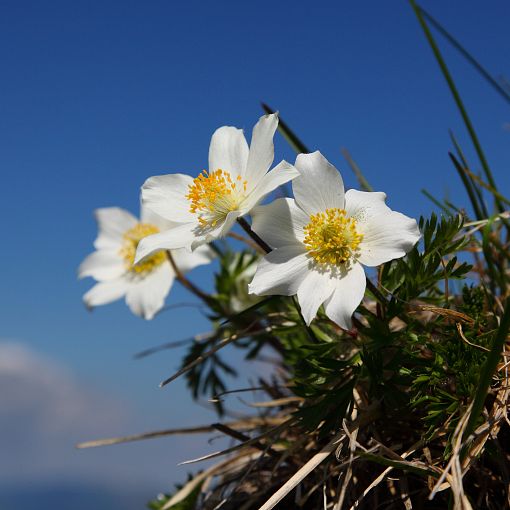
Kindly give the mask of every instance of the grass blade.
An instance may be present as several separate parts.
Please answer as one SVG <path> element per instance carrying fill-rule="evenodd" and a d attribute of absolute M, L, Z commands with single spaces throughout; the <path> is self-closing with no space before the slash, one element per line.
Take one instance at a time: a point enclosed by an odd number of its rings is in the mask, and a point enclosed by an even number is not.
<path fill-rule="evenodd" d="M 450 216 L 453 214 L 451 210 L 445 205 L 443 204 L 437 199 L 429 192 L 425 189 L 422 189 L 421 192 L 438 207 L 444 212 L 448 215 Z"/>
<path fill-rule="evenodd" d="M 471 202 L 476 219 L 479 220 L 483 219 L 485 217 L 482 213 L 479 206 L 473 187 L 472 182 L 469 178 L 465 171 L 463 166 L 451 152 L 449 152 L 449 156 L 458 174 L 462 181 Z"/>
<path fill-rule="evenodd" d="M 295 423 L 296 419 L 293 417 L 260 434 L 256 437 L 248 440 L 240 444 L 230 447 L 226 449 L 208 454 L 201 457 L 185 461 L 178 464 L 180 466 L 208 460 L 219 456 L 223 456 L 246 448 L 258 443 L 261 440 L 276 434 L 284 430 Z"/>
<path fill-rule="evenodd" d="M 500 95 L 510 104 L 510 94 L 466 49 L 431 15 L 424 9 L 420 5 L 420 9 L 422 13 L 427 20 L 432 25 L 450 42 L 455 49 L 459 51 L 462 56 L 466 58 L 467 61 L 475 67 L 475 68 Z"/>
<path fill-rule="evenodd" d="M 468 174 L 467 177 L 470 182 L 477 197 L 478 202 L 484 218 L 490 217 L 485 201 L 483 197 L 482 191 L 479 187 L 475 185 L 473 180 Z M 453 144 L 457 153 L 457 156 L 460 160 L 465 168 L 469 168 L 469 165 L 459 144 L 456 139 L 453 132 L 450 129 L 449 133 Z"/>
<path fill-rule="evenodd" d="M 497 189 L 492 173 L 472 123 L 452 77 L 444 60 L 440 51 L 424 18 L 421 7 L 417 4 L 415 0 L 409 0 L 412 7 L 424 32 L 430 46 L 449 87 L 473 144 L 488 182 L 493 189 Z M 495 195 L 495 203 L 499 213 L 504 210 L 499 199 Z"/>
<path fill-rule="evenodd" d="M 373 190 L 372 186 L 368 182 L 356 162 L 354 161 L 349 152 L 346 148 L 342 148 L 341 151 L 344 157 L 347 161 L 352 170 L 357 178 L 361 188 L 365 191 L 372 192 Z"/>
<path fill-rule="evenodd" d="M 120 437 L 115 437 L 88 441 L 76 444 L 76 448 L 81 449 L 92 448 L 111 445 L 176 435 L 202 434 L 211 433 L 217 430 L 217 424 L 210 424 L 201 426 L 167 429 L 149 432 Z M 263 417 L 253 417 L 230 422 L 223 424 L 237 431 L 250 431 L 261 426 L 274 426 L 281 423 L 281 418 Z"/>
<path fill-rule="evenodd" d="M 254 331 L 250 331 L 253 326 L 258 322 L 254 321 L 244 329 L 228 337 L 223 338 L 206 352 L 196 358 L 185 366 L 180 369 L 171 376 L 166 379 L 158 385 L 162 388 L 196 366 L 202 363 L 221 349 L 229 344 L 246 336 L 256 336 L 261 334 L 265 334 L 271 331 L 271 327 L 268 326 L 262 329 Z M 219 331 L 218 335 L 222 333 Z"/>
<path fill-rule="evenodd" d="M 480 177 L 467 168 L 464 168 L 465 173 L 469 175 L 472 180 L 488 191 L 504 204 L 510 205 L 510 200 L 500 193 L 494 188 L 481 179 Z M 502 213 L 506 212 L 503 209 Z"/>
<path fill-rule="evenodd" d="M 305 145 L 295 134 L 282 119 L 280 116 L 279 120 L 278 129 L 282 135 L 297 154 L 302 153 L 310 153 L 309 149 Z M 262 102 L 262 107 L 266 113 L 271 114 L 276 112 L 266 104 Z"/>
<path fill-rule="evenodd" d="M 342 431 L 329 442 L 320 452 L 315 455 L 301 468 L 277 491 L 271 496 L 259 510 L 271 510 L 305 478 L 333 453 L 337 449 L 338 445 L 345 437 L 345 433 Z"/>

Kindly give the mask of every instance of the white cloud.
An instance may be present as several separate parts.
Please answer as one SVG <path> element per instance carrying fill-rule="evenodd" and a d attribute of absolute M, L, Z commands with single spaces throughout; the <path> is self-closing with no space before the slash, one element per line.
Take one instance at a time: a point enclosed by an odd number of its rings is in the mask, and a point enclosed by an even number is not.
<path fill-rule="evenodd" d="M 3 481 L 25 479 L 31 476 L 41 478 L 65 474 L 72 476 L 73 470 L 82 473 L 92 468 L 90 459 L 85 456 L 79 457 L 74 449 L 74 443 L 86 436 L 115 434 L 129 418 L 129 413 L 111 397 L 107 397 L 80 385 L 66 369 L 18 342 L 0 342 L 0 452 L 0 476 Z"/>
<path fill-rule="evenodd" d="M 29 508 L 50 509 L 48 492 L 62 494 L 72 494 L 81 501 L 83 494 L 114 494 L 118 501 L 131 498 L 131 505 L 119 504 L 101 507 L 94 503 L 92 508 L 143 508 L 146 501 L 159 492 L 172 490 L 175 482 L 183 482 L 190 467 L 176 467 L 178 462 L 204 454 L 211 449 L 206 437 L 188 436 L 171 437 L 78 451 L 74 446 L 80 441 L 147 431 L 147 424 L 154 419 L 136 411 L 136 403 L 126 395 L 117 396 L 109 394 L 78 378 L 64 366 L 36 352 L 21 342 L 0 341 L 0 497 L 0 507 L 11 507 L 1 499 L 10 493 L 16 502 L 24 494 L 28 497 L 28 489 L 36 491 L 29 499 L 38 505 Z M 175 426 L 194 425 L 182 410 Z M 169 407 L 170 414 L 180 402 L 174 400 Z M 200 464 L 194 469 L 203 469 L 206 464 Z M 169 423 L 162 423 L 158 428 L 168 427 Z M 126 408 L 127 401 L 134 409 Z M 159 391 L 155 388 L 146 391 Z M 130 496 L 136 490 L 138 494 Z"/>

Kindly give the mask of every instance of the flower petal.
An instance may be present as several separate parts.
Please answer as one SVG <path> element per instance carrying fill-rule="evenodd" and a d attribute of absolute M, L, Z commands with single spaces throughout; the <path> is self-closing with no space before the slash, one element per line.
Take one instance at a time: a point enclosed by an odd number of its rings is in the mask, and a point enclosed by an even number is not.
<path fill-rule="evenodd" d="M 214 228 L 202 228 L 198 226 L 194 229 L 195 238 L 191 245 L 191 249 L 194 250 L 205 243 L 209 243 L 226 236 L 226 235 L 231 229 L 240 215 L 238 210 L 229 212 L 224 220 Z"/>
<path fill-rule="evenodd" d="M 336 281 L 335 289 L 332 295 L 325 303 L 325 312 L 328 317 L 341 327 L 347 330 L 352 327 L 352 316 L 356 309 L 362 301 L 365 291 L 366 285 L 366 277 L 362 266 L 358 263 L 354 262 L 351 266 L 348 271 L 343 273 Z"/>
<path fill-rule="evenodd" d="M 384 192 L 367 192 L 351 189 L 346 192 L 345 199 L 345 209 L 348 216 L 354 217 L 359 224 L 365 223 L 370 217 L 391 211 L 385 203 L 386 195 Z"/>
<path fill-rule="evenodd" d="M 177 223 L 186 223 L 194 221 L 195 216 L 190 210 L 190 203 L 186 197 L 189 190 L 189 185 L 193 182 L 193 178 L 188 175 L 182 174 L 169 174 L 167 175 L 157 175 L 146 180 L 142 187 L 142 202 L 144 207 L 147 207 L 166 220 Z"/>
<path fill-rule="evenodd" d="M 346 213 L 356 219 L 357 231 L 363 235 L 363 239 L 359 246 L 360 254 L 358 261 L 367 266 L 377 266 L 390 260 L 402 257 L 411 250 L 421 236 L 416 220 L 391 210 L 385 203 L 386 194 L 379 192 L 363 192 L 355 190 L 349 190 L 346 194 Z"/>
<path fill-rule="evenodd" d="M 262 177 L 266 174 L 274 160 L 274 146 L 273 137 L 278 125 L 278 116 L 276 113 L 262 116 L 254 127 L 249 151 L 249 155 L 246 168 L 246 172 L 244 176 L 248 183 L 249 188 L 257 186 Z"/>
<path fill-rule="evenodd" d="M 297 293 L 298 299 L 303 317 L 308 326 L 316 315 L 318 309 L 322 303 L 331 296 L 335 289 L 335 282 L 328 272 L 321 273 L 315 270 L 310 270 L 305 278 L 300 285 Z"/>
<path fill-rule="evenodd" d="M 91 309 L 96 306 L 107 304 L 116 300 L 125 295 L 131 285 L 129 281 L 124 278 L 120 278 L 112 281 L 102 282 L 95 284 L 83 297 L 83 300 L 86 306 Z"/>
<path fill-rule="evenodd" d="M 94 213 L 98 226 L 98 236 L 94 243 L 95 249 L 118 249 L 123 236 L 126 231 L 132 228 L 138 223 L 138 219 L 126 210 L 117 207 L 97 208 Z"/>
<path fill-rule="evenodd" d="M 275 294 L 276 295 L 285 295 L 289 296 L 297 293 L 299 286 L 308 273 L 308 258 L 303 246 L 293 245 L 295 246 L 287 246 L 276 249 L 264 257 L 258 265 L 254 278 L 248 287 L 250 294 L 265 295 Z"/>
<path fill-rule="evenodd" d="M 209 172 L 221 169 L 230 173 L 234 179 L 238 175 L 244 175 L 248 159 L 249 150 L 248 145 L 242 130 L 231 126 L 225 126 L 217 129 L 212 136 L 209 151 Z"/>
<path fill-rule="evenodd" d="M 138 244 L 134 262 L 135 264 L 144 258 L 160 250 L 172 250 L 184 248 L 189 251 L 194 250 L 199 246 L 225 236 L 232 227 L 239 216 L 239 211 L 233 211 L 228 213 L 224 221 L 219 224 L 214 228 L 202 228 L 197 222 L 173 225 L 172 227 L 165 231 L 145 237 Z"/>
<path fill-rule="evenodd" d="M 185 223 L 193 221 L 195 215 L 190 212 L 190 203 L 186 197 L 188 193 L 188 187 L 193 181 L 191 176 L 183 174 L 170 174 L 166 175 L 156 176 L 148 178 L 142 187 L 142 200 L 143 206 L 148 208 L 157 214 L 172 222 Z"/>
<path fill-rule="evenodd" d="M 135 264 L 144 258 L 160 250 L 184 248 L 191 249 L 191 245 L 196 238 L 194 231 L 196 224 L 186 223 L 171 228 L 165 231 L 145 237 L 138 244 L 134 262 Z"/>
<path fill-rule="evenodd" d="M 259 202 L 267 195 L 283 184 L 299 176 L 298 170 L 292 165 L 282 160 L 274 169 L 264 175 L 255 188 L 249 194 L 246 200 L 242 203 L 240 209 L 242 215 L 246 214 Z"/>
<path fill-rule="evenodd" d="M 199 246 L 192 252 L 186 249 L 182 249 L 172 250 L 172 255 L 177 266 L 182 273 L 186 273 L 196 267 L 210 263 L 214 258 L 214 252 L 207 246 Z"/>
<path fill-rule="evenodd" d="M 268 244 L 274 248 L 279 248 L 283 246 L 302 243 L 304 236 L 303 228 L 309 221 L 309 217 L 296 205 L 295 200 L 288 198 L 280 198 L 267 205 L 255 207 L 251 212 L 252 222 L 252 229 Z"/>
<path fill-rule="evenodd" d="M 299 154 L 296 160 L 295 167 L 300 171 L 300 176 L 293 180 L 292 186 L 297 205 L 310 215 L 322 212 L 329 208 L 344 208 L 344 186 L 342 178 L 337 169 L 318 151 L 308 154 Z"/>
<path fill-rule="evenodd" d="M 126 303 L 134 314 L 150 321 L 155 315 L 164 305 L 164 300 L 168 294 L 174 280 L 174 274 L 170 265 L 165 263 L 160 266 L 150 274 L 133 282 L 126 295 Z"/>
<path fill-rule="evenodd" d="M 166 230 L 171 227 L 176 225 L 176 223 L 169 221 L 161 216 L 157 214 L 142 203 L 140 209 L 140 222 L 153 225 L 159 228 L 160 231 Z"/>
<path fill-rule="evenodd" d="M 213 232 L 211 234 L 208 238 L 207 242 L 211 242 L 210 241 L 220 237 L 224 237 L 231 229 L 235 223 L 238 217 L 241 215 L 239 211 L 235 210 L 237 211 L 232 211 L 228 213 L 222 225 L 221 225 Z M 214 233 L 219 230 L 218 234 Z"/>
<path fill-rule="evenodd" d="M 119 254 L 119 246 L 116 250 L 108 249 L 99 250 L 87 256 L 80 265 L 78 269 L 78 278 L 92 277 L 98 281 L 104 281 L 113 280 L 120 277 L 126 270 L 123 259 Z"/>

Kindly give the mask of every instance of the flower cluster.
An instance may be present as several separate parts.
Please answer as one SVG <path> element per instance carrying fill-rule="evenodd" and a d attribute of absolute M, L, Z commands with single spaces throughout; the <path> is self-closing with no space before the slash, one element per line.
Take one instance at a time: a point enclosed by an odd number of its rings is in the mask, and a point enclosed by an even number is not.
<path fill-rule="evenodd" d="M 262 116 L 254 127 L 250 147 L 241 130 L 233 127 L 221 127 L 213 134 L 209 150 L 209 167 L 194 178 L 182 173 L 150 177 L 142 187 L 142 211 L 140 220 L 118 208 L 98 209 L 96 213 L 99 229 L 95 252 L 84 260 L 79 269 L 79 277 L 92 276 L 99 282 L 83 297 L 87 306 L 92 307 L 110 302 L 125 295 L 129 307 L 137 315 L 150 319 L 161 309 L 177 272 L 183 273 L 212 260 L 213 256 L 208 244 L 225 236 L 243 216 L 251 215 L 253 236 L 268 253 L 260 260 L 248 290 L 253 295 L 296 295 L 305 321 L 310 324 L 322 304 L 329 319 L 344 329 L 351 329 L 351 318 L 365 294 L 366 278 L 363 266 L 373 267 L 406 254 L 418 241 L 420 234 L 416 221 L 390 209 L 385 203 L 386 195 L 380 192 L 344 191 L 343 179 L 337 169 L 318 152 L 298 155 L 294 166 L 283 160 L 270 171 L 274 158 L 273 138 L 278 124 L 277 114 Z M 258 205 L 266 196 L 291 180 L 294 198 L 280 198 L 267 205 Z"/>

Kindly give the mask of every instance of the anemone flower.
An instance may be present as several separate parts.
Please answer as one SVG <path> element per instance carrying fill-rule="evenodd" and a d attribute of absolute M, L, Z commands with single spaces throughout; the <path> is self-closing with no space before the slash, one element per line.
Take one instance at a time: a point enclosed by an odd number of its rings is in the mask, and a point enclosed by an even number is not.
<path fill-rule="evenodd" d="M 182 248 L 192 249 L 226 235 L 237 219 L 246 214 L 269 193 L 298 175 L 298 171 L 284 160 L 269 172 L 274 159 L 273 137 L 278 124 L 278 118 L 276 114 L 262 116 L 253 129 L 252 139 L 250 148 L 241 129 L 225 126 L 216 130 L 212 137 L 209 150 L 209 170 L 205 170 L 195 178 L 184 174 L 172 174 L 153 177 L 149 178 L 142 187 L 142 200 L 145 206 L 172 223 L 169 229 L 143 239 L 138 246 L 136 261 L 158 250 Z"/>
<path fill-rule="evenodd" d="M 421 235 L 415 220 L 392 210 L 385 204 L 386 194 L 381 192 L 344 191 L 344 185 L 340 173 L 318 151 L 311 154 L 298 155 L 295 166 L 301 174 L 292 183 L 295 200 L 287 198 L 279 199 L 266 206 L 259 206 L 252 211 L 252 230 L 274 249 L 259 263 L 253 280 L 249 286 L 249 292 L 259 295 L 297 295 L 304 319 L 308 325 L 316 315 L 318 308 L 323 304 L 327 316 L 342 328 L 351 329 L 351 317 L 365 295 L 366 277 L 362 265 L 373 267 L 405 255 L 416 244 Z"/>
<path fill-rule="evenodd" d="M 134 265 L 136 249 L 141 239 L 159 232 L 169 227 L 167 222 L 142 206 L 140 221 L 127 211 L 117 207 L 101 208 L 95 211 L 99 232 L 94 244 L 96 251 L 86 257 L 79 267 L 78 272 L 79 278 L 90 276 L 98 282 L 83 297 L 86 306 L 90 308 L 112 302 L 125 296 L 126 303 L 134 314 L 149 320 L 162 308 L 175 278 L 175 273 L 169 261 L 167 251 L 161 250 L 153 253 Z M 212 253 L 208 247 L 202 247 L 191 254 L 188 250 L 173 250 L 171 254 L 178 269 L 184 273 L 198 266 L 209 263 L 212 258 Z"/>

